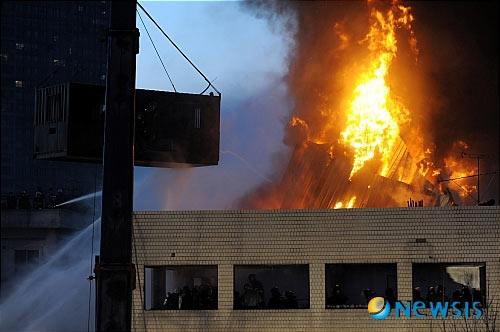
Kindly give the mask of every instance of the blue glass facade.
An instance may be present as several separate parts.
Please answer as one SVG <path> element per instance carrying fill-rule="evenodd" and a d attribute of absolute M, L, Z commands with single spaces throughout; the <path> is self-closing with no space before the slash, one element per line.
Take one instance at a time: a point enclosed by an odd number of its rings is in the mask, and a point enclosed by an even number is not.
<path fill-rule="evenodd" d="M 97 173 L 97 185 L 101 184 L 101 167 L 93 165 L 39 160 L 33 160 L 35 88 L 71 81 L 81 83 L 104 84 L 106 69 L 106 30 L 109 24 L 110 4 L 104 1 L 4 1 L 1 4 L 1 190 L 3 198 L 11 191 L 17 195 L 24 189 L 31 198 L 39 186 L 45 193 L 50 187 L 54 190 L 61 189 L 70 197 L 92 192 L 94 188 L 94 179 Z"/>

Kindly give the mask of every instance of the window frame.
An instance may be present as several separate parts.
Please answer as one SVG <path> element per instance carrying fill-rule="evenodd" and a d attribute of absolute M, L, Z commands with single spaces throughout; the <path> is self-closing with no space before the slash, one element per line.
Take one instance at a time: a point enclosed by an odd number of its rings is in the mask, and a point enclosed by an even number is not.
<path fill-rule="evenodd" d="M 210 311 L 219 310 L 219 264 L 196 264 L 198 265 L 190 264 L 171 264 L 167 265 L 143 265 L 143 279 L 144 281 L 142 286 L 144 295 L 143 300 L 143 311 L 163 311 L 170 312 L 168 311 L 181 312 L 204 311 Z M 146 309 L 146 298 L 147 294 L 146 289 L 146 268 L 152 269 L 157 268 L 165 268 L 165 273 L 168 268 L 181 268 L 183 267 L 215 267 L 216 271 L 216 277 L 217 297 L 216 308 L 212 309 L 170 309 L 154 308 Z"/>
<path fill-rule="evenodd" d="M 416 287 L 414 274 L 415 270 L 415 265 L 429 265 L 440 266 L 443 270 L 442 274 L 444 277 L 446 267 L 451 266 L 466 266 L 477 265 L 484 268 L 484 272 L 480 272 L 479 279 L 480 287 L 480 291 L 482 295 L 483 302 L 482 305 L 486 304 L 488 299 L 487 298 L 488 293 L 487 290 L 487 262 L 411 262 L 411 269 L 412 270 L 411 277 L 412 281 L 411 283 L 412 297 L 412 301 L 414 301 L 413 296 L 413 291 Z M 426 294 L 425 298 L 423 293 L 424 289 L 421 289 L 421 296 L 424 301 L 427 296 L 427 289 L 425 290 Z M 452 296 L 451 296 L 447 302 L 452 304 L 453 300 Z M 444 289 L 445 281 L 443 278 L 442 283 Z M 446 298 L 446 288 L 443 295 Z M 450 290 L 452 295 L 453 294 L 453 290 Z M 484 278 L 484 286 L 482 282 Z"/>
<path fill-rule="evenodd" d="M 298 266 L 307 268 L 307 292 L 308 296 L 306 308 L 282 308 L 278 309 L 268 308 L 235 308 L 234 295 L 233 297 L 232 306 L 232 310 L 239 311 L 257 311 L 276 310 L 280 311 L 285 310 L 311 310 L 311 290 L 310 283 L 311 279 L 310 270 L 310 263 L 300 263 L 298 264 L 233 264 L 233 295 L 236 290 L 236 267 L 252 267 L 256 268 L 269 267 L 293 267 Z"/>
<path fill-rule="evenodd" d="M 329 296 L 329 285 L 330 287 L 334 286 L 328 284 L 328 266 L 335 266 L 333 265 L 342 266 L 379 266 L 383 265 L 388 266 L 394 266 L 395 269 L 394 274 L 386 274 L 386 280 L 389 275 L 394 275 L 396 288 L 394 289 L 395 293 L 395 300 L 399 302 L 399 290 L 397 286 L 398 284 L 398 262 L 369 262 L 365 263 L 324 263 L 325 270 L 325 274 L 324 289 L 325 290 L 324 297 L 325 302 L 324 307 L 325 310 L 366 310 L 368 305 L 356 304 L 348 304 L 342 305 L 345 307 L 338 308 L 332 307 L 328 307 L 327 301 Z M 385 294 L 376 294 L 379 296 L 386 298 Z"/>

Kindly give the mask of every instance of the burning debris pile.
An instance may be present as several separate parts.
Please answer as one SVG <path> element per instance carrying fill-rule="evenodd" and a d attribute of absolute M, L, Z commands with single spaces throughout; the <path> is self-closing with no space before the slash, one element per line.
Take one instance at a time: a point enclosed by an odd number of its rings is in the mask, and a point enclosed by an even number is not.
<path fill-rule="evenodd" d="M 428 94 L 428 100 L 435 100 L 427 89 L 424 75 L 420 74 L 419 45 L 413 26 L 415 19 L 411 8 L 397 1 L 390 2 L 343 2 L 332 9 L 325 3 L 281 2 L 251 4 L 263 12 L 286 15 L 297 24 L 294 38 L 296 43 L 287 80 L 289 90 L 295 99 L 295 106 L 288 124 L 285 143 L 292 148 L 291 158 L 281 177 L 271 185 L 267 184 L 250 194 L 241 201 L 241 207 L 263 209 L 393 207 L 410 205 L 412 200 L 423 206 L 463 205 L 462 198 L 475 196 L 477 188 L 469 182 L 453 188 L 447 183 L 439 180 L 476 174 L 476 165 L 460 158 L 460 151 L 468 150 L 468 144 L 457 138 L 445 156 L 438 156 L 432 135 L 425 130 L 433 105 L 420 96 Z"/>

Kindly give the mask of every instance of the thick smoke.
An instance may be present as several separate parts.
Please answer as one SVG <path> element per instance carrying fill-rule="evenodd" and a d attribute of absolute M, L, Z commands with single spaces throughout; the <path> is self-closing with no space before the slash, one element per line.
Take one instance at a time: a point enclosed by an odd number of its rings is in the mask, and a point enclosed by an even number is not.
<path fill-rule="evenodd" d="M 452 174 L 450 158 L 459 162 L 464 169 L 476 171 L 476 161 L 472 159 L 460 159 L 460 152 L 487 154 L 489 158 L 481 161 L 481 173 L 495 171 L 499 168 L 498 37 L 498 3 L 492 2 L 402 2 L 406 6 L 410 6 L 414 17 L 413 28 L 417 42 L 418 55 L 414 51 L 415 45 L 410 42 L 410 34 L 402 29 L 398 30 L 397 57 L 391 65 L 387 82 L 394 97 L 403 103 L 410 112 L 411 122 L 401 127 L 401 136 L 413 157 L 420 158 L 425 157 L 432 161 L 437 168 L 443 169 L 442 176 L 446 178 Z M 293 147 L 307 139 L 314 142 L 333 144 L 338 153 L 337 140 L 345 122 L 345 111 L 357 77 L 362 70 L 368 54 L 366 46 L 362 41 L 368 31 L 371 7 L 384 11 L 390 8 L 391 2 L 364 1 L 345 2 L 248 1 L 245 7 L 257 16 L 269 19 L 272 25 L 276 17 L 287 17 L 287 24 L 278 29 L 294 36 L 294 45 L 289 56 L 289 70 L 286 80 L 289 92 L 295 104 L 289 118 L 298 117 L 308 123 L 288 126 L 284 143 Z M 498 174 L 481 178 L 481 194 L 484 199 L 495 198 L 498 203 Z M 259 207 L 257 197 L 263 193 L 270 193 L 277 188 L 272 185 L 265 185 L 243 199 L 241 205 L 245 207 Z M 461 190 L 451 184 L 450 189 Z"/>
<path fill-rule="evenodd" d="M 259 183 L 269 183 L 270 179 L 277 178 L 281 175 L 272 173 L 280 171 L 286 165 L 288 156 L 286 152 L 281 151 L 286 113 L 289 107 L 287 103 L 284 84 L 280 82 L 281 78 L 270 75 L 268 79 L 269 85 L 255 92 L 254 96 L 240 96 L 244 100 L 236 100 L 230 97 L 222 99 L 221 112 L 221 137 L 219 165 L 209 167 L 176 168 L 164 169 L 136 168 L 136 180 L 141 177 L 144 183 L 135 186 L 134 210 L 183 210 L 230 209 L 235 208 L 235 197 L 239 197 Z"/>

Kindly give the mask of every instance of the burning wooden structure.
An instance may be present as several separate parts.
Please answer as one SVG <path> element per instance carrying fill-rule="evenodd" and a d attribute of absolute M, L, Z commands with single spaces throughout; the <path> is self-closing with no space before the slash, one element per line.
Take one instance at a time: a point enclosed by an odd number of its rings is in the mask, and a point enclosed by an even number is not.
<path fill-rule="evenodd" d="M 297 146 L 292 153 L 289 163 L 281 179 L 274 189 L 253 198 L 254 207 L 278 209 L 325 208 L 355 208 L 401 206 L 409 205 L 408 200 L 420 201 L 424 206 L 445 205 L 454 205 L 453 198 L 447 200 L 439 199 L 443 194 L 429 181 L 417 172 L 410 184 L 400 181 L 398 174 L 405 170 L 411 169 L 414 162 L 401 141 L 397 156 L 391 163 L 391 175 L 386 178 L 369 169 L 364 169 L 358 176 L 348 179 L 352 168 L 352 160 L 342 155 L 338 157 L 330 157 L 328 145 L 317 144 L 310 142 L 305 145 Z M 447 192 L 446 196 L 453 195 Z"/>

